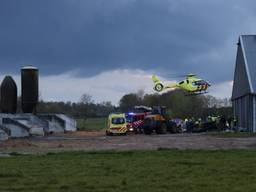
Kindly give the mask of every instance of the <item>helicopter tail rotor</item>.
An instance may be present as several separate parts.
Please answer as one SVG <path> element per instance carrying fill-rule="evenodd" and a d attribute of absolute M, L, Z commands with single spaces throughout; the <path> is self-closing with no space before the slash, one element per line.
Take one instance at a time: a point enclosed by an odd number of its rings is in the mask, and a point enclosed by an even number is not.
<path fill-rule="evenodd" d="M 160 81 L 159 76 L 158 78 L 155 74 L 154 76 L 153 74 L 152 79 L 154 83 L 154 90 L 158 92 L 159 92 L 163 91 L 164 87 L 163 83 Z"/>
<path fill-rule="evenodd" d="M 156 83 L 161 82 L 158 76 L 154 75 L 152 77 L 153 82 Z"/>
<path fill-rule="evenodd" d="M 163 90 L 170 89 L 174 89 L 178 88 L 177 84 L 171 84 L 167 85 L 163 84 L 158 76 L 154 75 L 153 74 L 152 79 L 154 83 L 154 87 L 153 89 L 158 92 L 162 92 Z"/>

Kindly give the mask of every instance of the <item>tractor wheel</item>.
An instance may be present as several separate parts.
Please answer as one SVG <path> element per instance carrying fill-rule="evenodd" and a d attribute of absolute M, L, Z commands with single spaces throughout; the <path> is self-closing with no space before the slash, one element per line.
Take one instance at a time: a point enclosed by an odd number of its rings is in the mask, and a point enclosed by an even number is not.
<path fill-rule="evenodd" d="M 161 83 L 157 83 L 154 88 L 155 88 L 156 91 L 161 92 L 163 89 L 163 85 Z"/>
<path fill-rule="evenodd" d="M 149 135 L 151 135 L 153 131 L 151 128 L 147 127 L 145 128 L 144 129 L 144 134 Z"/>
<path fill-rule="evenodd" d="M 139 126 L 136 131 L 135 133 L 138 134 L 143 134 L 143 127 L 141 126 Z"/>
<path fill-rule="evenodd" d="M 166 123 L 163 123 L 159 126 L 161 127 L 156 128 L 156 133 L 159 134 L 166 134 L 167 130 L 167 126 Z"/>

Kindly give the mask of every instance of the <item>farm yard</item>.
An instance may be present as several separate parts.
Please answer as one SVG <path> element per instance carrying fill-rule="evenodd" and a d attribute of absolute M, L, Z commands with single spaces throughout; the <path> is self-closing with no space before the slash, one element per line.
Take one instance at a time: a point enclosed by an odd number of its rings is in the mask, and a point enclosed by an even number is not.
<path fill-rule="evenodd" d="M 34 0 L 26 1 L 12 0 L 2 0 L 0 8 L 0 40 L 0 165 L 0 192 L 66 192 L 75 192 L 79 191 L 98 192 L 249 192 L 256 192 L 256 75 L 256 36 L 253 31 L 256 17 L 254 1 L 176 1 L 172 0 L 152 1 L 118 0 L 101 1 L 78 0 L 44 1 Z"/>
<path fill-rule="evenodd" d="M 156 134 L 148 135 L 131 133 L 125 136 L 106 136 L 103 126 L 106 122 L 105 119 L 89 119 L 78 122 L 79 131 L 64 133 L 56 133 L 46 136 L 11 139 L 0 142 L 0 191 L 100 191 L 163 191 L 242 191 L 255 191 L 256 187 L 254 183 L 256 171 L 254 164 L 256 152 L 256 135 L 251 133 L 226 133 L 222 132 L 165 134 L 161 135 Z"/>
<path fill-rule="evenodd" d="M 159 135 L 155 134 L 151 135 L 133 134 L 129 134 L 125 136 L 106 136 L 104 130 L 100 131 L 79 131 L 71 133 L 57 133 L 49 136 L 39 137 L 10 139 L 0 143 L 0 148 L 2 153 L 10 153 L 15 152 L 28 154 L 69 151 L 88 151 L 97 150 L 95 151 L 110 150 L 124 151 L 135 150 L 146 150 L 169 149 L 179 149 L 183 150 L 188 149 L 212 150 L 233 149 L 255 149 L 256 145 L 256 134 L 240 133 L 195 133 L 191 134 L 187 133 L 177 134 L 171 134 Z"/>

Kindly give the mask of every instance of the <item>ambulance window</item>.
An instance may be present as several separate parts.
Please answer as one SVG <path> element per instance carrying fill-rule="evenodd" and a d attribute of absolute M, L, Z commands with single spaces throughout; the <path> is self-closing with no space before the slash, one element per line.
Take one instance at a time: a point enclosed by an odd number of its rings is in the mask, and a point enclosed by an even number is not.
<path fill-rule="evenodd" d="M 123 118 L 113 118 L 112 121 L 113 124 L 124 124 L 125 123 L 125 119 Z"/>

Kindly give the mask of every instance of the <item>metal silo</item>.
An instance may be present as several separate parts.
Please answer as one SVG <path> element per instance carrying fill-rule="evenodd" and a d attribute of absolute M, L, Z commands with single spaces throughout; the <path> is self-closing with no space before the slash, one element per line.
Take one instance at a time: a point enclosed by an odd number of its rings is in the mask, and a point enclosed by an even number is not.
<path fill-rule="evenodd" d="M 17 107 L 17 87 L 15 82 L 11 76 L 6 76 L 2 82 L 1 85 L 0 89 L 1 95 L 1 109 L 2 113 L 16 113 Z"/>
<path fill-rule="evenodd" d="M 21 94 L 22 100 L 22 111 L 25 113 L 32 113 L 36 112 L 36 106 L 38 102 L 38 77 L 39 73 L 38 68 L 31 66 L 26 66 L 21 69 Z"/>

